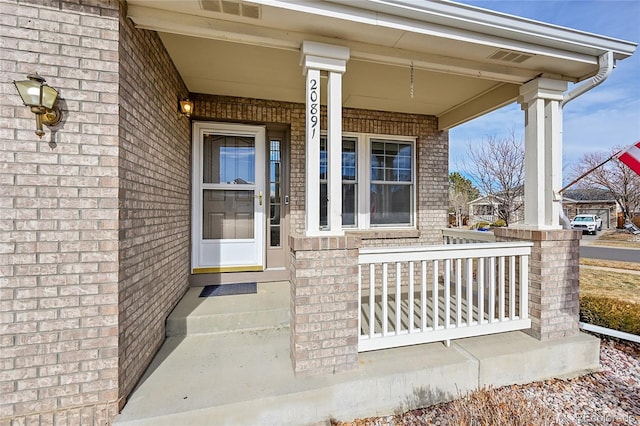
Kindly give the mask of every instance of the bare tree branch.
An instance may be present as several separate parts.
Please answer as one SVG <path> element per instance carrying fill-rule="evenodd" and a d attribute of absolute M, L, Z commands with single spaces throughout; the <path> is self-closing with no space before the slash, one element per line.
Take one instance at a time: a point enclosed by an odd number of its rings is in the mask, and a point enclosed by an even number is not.
<path fill-rule="evenodd" d="M 488 196 L 493 196 L 500 201 L 501 205 L 498 209 L 498 216 L 508 224 L 512 222 L 514 214 L 523 209 L 524 171 L 524 150 L 523 141 L 516 139 L 515 130 L 511 129 L 510 135 L 500 140 L 494 136 L 489 137 L 482 143 L 468 146 L 468 152 L 469 162 L 465 164 L 466 170 L 473 178 L 483 193 Z"/>

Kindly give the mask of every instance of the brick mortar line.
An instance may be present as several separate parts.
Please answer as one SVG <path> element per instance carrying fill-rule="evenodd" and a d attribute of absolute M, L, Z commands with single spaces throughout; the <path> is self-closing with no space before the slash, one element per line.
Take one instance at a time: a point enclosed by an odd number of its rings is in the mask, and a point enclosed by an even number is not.
<path fill-rule="evenodd" d="M 37 416 L 54 415 L 52 416 L 61 415 L 74 410 L 93 409 L 95 419 L 95 413 L 99 413 L 99 407 L 103 410 L 109 410 L 113 405 L 120 409 L 120 405 L 126 397 L 123 397 L 105 402 L 84 405 L 80 405 L 45 411 L 41 411 L 20 415 L 13 415 L 9 417 L 1 417 L 0 422 L 8 420 L 10 421 L 19 418 L 24 418 L 39 415 Z"/>

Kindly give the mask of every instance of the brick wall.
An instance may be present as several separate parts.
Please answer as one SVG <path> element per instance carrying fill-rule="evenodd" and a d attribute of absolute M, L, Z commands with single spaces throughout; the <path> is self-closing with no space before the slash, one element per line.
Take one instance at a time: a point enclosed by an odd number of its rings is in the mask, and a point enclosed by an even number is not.
<path fill-rule="evenodd" d="M 2 311 L 0 318 L 0 422 L 59 424 L 104 424 L 113 418 L 163 340 L 165 318 L 187 288 L 189 268 L 190 123 L 177 117 L 177 101 L 188 93 L 156 34 L 137 30 L 121 14 L 119 0 L 74 1 L 0 0 L 3 45 L 1 90 L 0 171 L 0 300 Z M 35 117 L 22 103 L 11 81 L 25 79 L 27 74 L 37 72 L 59 91 L 64 119 L 40 140 L 35 136 Z"/>
<path fill-rule="evenodd" d="M 364 232 L 356 231 L 352 234 L 362 239 L 363 247 L 380 245 L 393 246 L 424 244 L 440 244 L 442 240 L 441 229 L 446 227 L 448 214 L 448 133 L 437 131 L 437 118 L 430 116 L 343 108 L 343 132 L 350 132 L 417 137 L 416 185 L 417 193 L 417 230 L 398 231 L 370 230 Z M 207 95 L 192 95 L 195 102 L 195 118 L 227 121 L 290 124 L 291 141 L 290 160 L 290 228 L 293 235 L 304 235 L 305 177 L 304 163 L 305 155 L 305 124 L 303 104 Z M 326 129 L 326 109 L 322 108 L 321 126 Z"/>
<path fill-rule="evenodd" d="M 156 32 L 136 30 L 130 20 L 121 16 L 120 21 L 119 171 L 120 211 L 119 282 L 119 397 L 126 397 L 136 384 L 165 338 L 165 319 L 187 289 L 190 270 L 190 168 L 191 148 L 189 120 L 178 115 L 178 100 L 188 96 L 187 90 Z"/>
<path fill-rule="evenodd" d="M 18 423 L 66 424 L 103 423 L 116 412 L 118 393 L 118 189 L 118 1 L 32 1 L 0 0 L 3 51 L 1 59 L 0 104 L 0 294 L 1 298 L 0 351 L 0 424 L 12 417 Z M 22 103 L 12 82 L 37 72 L 59 91 L 64 117 L 60 124 L 50 129 L 45 126 L 45 135 L 41 140 L 35 135 L 35 116 Z"/>
<path fill-rule="evenodd" d="M 532 241 L 533 245 L 529 265 L 529 306 L 532 328 L 524 331 L 541 340 L 550 340 L 578 334 L 579 308 L 579 251 L 580 231 L 560 230 L 547 231 L 510 228 L 495 228 L 496 241 Z"/>
<path fill-rule="evenodd" d="M 333 374 L 354 369 L 358 367 L 358 257 L 360 241 L 354 237 L 290 237 L 291 255 L 291 338 L 290 349 L 294 372 L 298 375 Z"/>

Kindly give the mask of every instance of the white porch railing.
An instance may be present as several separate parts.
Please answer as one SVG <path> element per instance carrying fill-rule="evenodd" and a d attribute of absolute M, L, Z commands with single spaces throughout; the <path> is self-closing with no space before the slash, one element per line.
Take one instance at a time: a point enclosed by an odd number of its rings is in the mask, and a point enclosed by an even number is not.
<path fill-rule="evenodd" d="M 445 229 L 442 229 L 443 240 L 444 244 L 467 244 L 471 243 L 494 242 L 496 241 L 493 232 L 488 232 L 472 230 L 449 228 Z"/>
<path fill-rule="evenodd" d="M 359 321 L 359 351 L 365 351 L 476 336 L 530 328 L 531 322 L 528 316 L 528 264 L 532 243 L 491 243 L 374 249 L 361 249 L 359 257 L 360 268 L 359 279 L 360 308 Z"/>

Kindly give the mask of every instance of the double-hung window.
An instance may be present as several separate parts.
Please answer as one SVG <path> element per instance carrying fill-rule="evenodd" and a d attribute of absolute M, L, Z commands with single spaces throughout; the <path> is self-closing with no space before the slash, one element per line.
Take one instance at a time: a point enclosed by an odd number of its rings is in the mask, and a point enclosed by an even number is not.
<path fill-rule="evenodd" d="M 344 134 L 342 141 L 342 227 L 361 229 L 385 227 L 394 228 L 415 226 L 415 140 L 410 138 L 392 137 L 358 134 Z M 322 135 L 320 143 L 320 226 L 327 227 L 327 138 Z"/>
<path fill-rule="evenodd" d="M 357 207 L 358 203 L 357 190 L 358 171 L 357 162 L 357 151 L 358 139 L 354 137 L 343 137 L 342 144 L 342 227 L 357 227 Z M 327 140 L 325 136 L 321 136 L 320 144 L 320 227 L 326 227 L 328 223 L 327 220 L 327 169 L 328 165 L 327 156 Z"/>
<path fill-rule="evenodd" d="M 370 206 L 370 226 L 408 226 L 413 225 L 413 143 L 372 138 L 370 142 L 371 161 Z"/>

